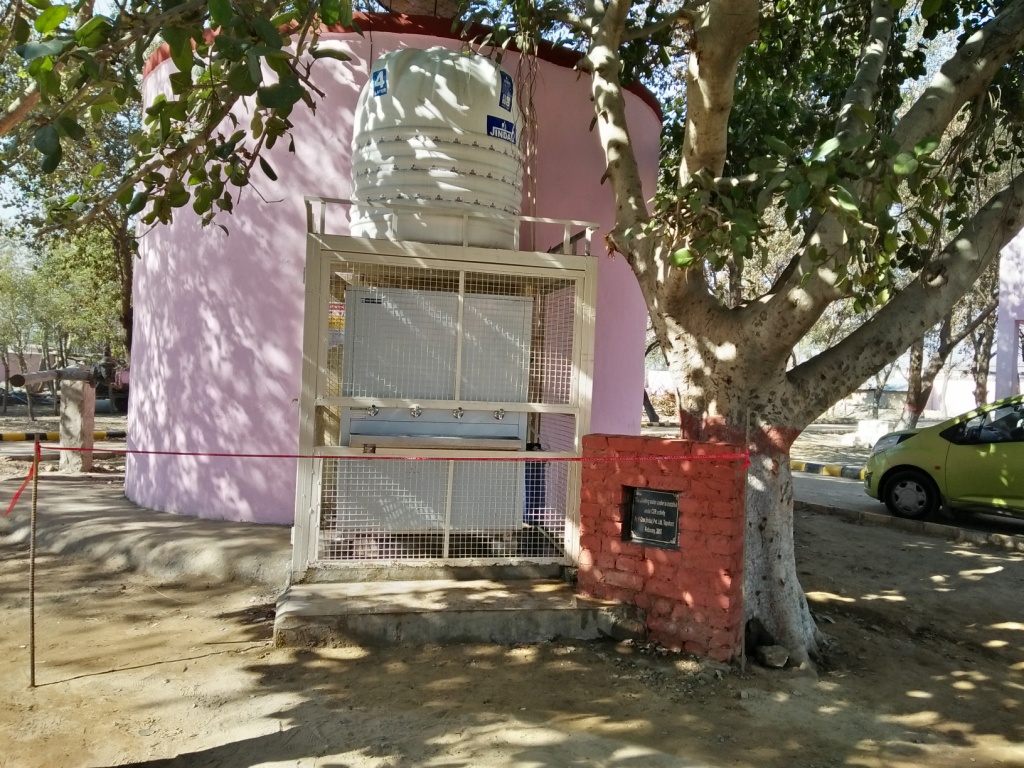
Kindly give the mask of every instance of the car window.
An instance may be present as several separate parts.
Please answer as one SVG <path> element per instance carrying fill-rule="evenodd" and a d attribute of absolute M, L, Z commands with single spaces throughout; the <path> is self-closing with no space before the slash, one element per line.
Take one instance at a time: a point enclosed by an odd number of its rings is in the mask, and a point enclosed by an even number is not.
<path fill-rule="evenodd" d="M 954 442 L 965 445 L 1015 442 L 1024 442 L 1024 406 L 1018 403 L 990 410 L 959 424 L 950 437 Z"/>

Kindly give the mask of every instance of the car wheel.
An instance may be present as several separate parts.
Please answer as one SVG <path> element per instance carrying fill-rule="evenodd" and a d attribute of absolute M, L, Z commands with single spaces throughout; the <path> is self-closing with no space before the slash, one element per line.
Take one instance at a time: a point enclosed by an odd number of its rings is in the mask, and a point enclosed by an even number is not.
<path fill-rule="evenodd" d="M 929 516 L 938 511 L 941 505 L 941 495 L 931 478 L 924 473 L 916 470 L 904 470 L 894 473 L 886 482 L 883 495 L 886 506 L 896 516 L 915 519 Z"/>

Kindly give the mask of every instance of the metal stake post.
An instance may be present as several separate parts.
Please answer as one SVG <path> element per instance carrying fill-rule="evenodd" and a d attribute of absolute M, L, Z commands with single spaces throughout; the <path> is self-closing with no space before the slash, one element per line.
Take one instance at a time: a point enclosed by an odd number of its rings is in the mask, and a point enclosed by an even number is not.
<path fill-rule="evenodd" d="M 29 619 L 30 677 L 30 688 L 36 687 L 35 638 L 35 563 L 37 520 L 38 484 L 39 475 L 40 443 L 38 439 L 34 443 L 33 466 L 33 480 L 30 534 L 29 571 Z"/>

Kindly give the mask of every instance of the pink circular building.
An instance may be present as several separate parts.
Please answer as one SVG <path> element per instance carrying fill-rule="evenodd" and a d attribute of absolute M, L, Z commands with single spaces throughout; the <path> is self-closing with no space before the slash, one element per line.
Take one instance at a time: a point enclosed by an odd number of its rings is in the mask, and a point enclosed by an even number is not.
<path fill-rule="evenodd" d="M 203 229 L 189 209 L 179 209 L 173 223 L 142 233 L 134 287 L 135 310 L 128 448 L 143 451 L 178 452 L 192 455 L 132 454 L 126 464 L 126 494 L 132 501 L 153 509 L 208 518 L 287 524 L 295 517 L 296 459 L 235 457 L 231 454 L 293 455 L 297 453 L 306 240 L 305 195 L 350 198 L 354 109 L 373 65 L 382 54 L 405 48 L 464 48 L 465 42 L 452 35 L 450 20 L 383 14 L 357 17 L 362 34 L 341 28 L 323 33 L 320 44 L 346 52 L 351 61 L 320 59 L 311 68 L 316 84 L 325 94 L 315 113 L 300 107 L 293 112 L 295 153 L 281 141 L 268 156 L 279 180 L 255 178 L 255 189 L 243 189 L 231 215 L 220 218 L 230 234 L 213 227 Z M 606 230 L 613 223 L 614 207 L 611 192 L 600 184 L 605 162 L 596 135 L 589 130 L 593 117 L 589 79 L 571 68 L 579 55 L 547 48 L 536 62 L 534 155 L 526 167 L 522 212 L 531 216 L 598 222 Z M 601 253 L 599 259 L 591 432 L 637 434 L 641 412 L 646 306 L 626 260 Z M 661 122 L 658 104 L 647 91 L 626 92 L 631 139 L 649 195 L 655 192 Z M 165 89 L 174 64 L 159 50 L 149 62 L 142 92 L 147 103 Z M 546 250 L 552 243 L 533 242 L 526 226 L 520 234 L 520 250 Z M 521 56 L 510 51 L 501 62 L 516 77 Z"/>

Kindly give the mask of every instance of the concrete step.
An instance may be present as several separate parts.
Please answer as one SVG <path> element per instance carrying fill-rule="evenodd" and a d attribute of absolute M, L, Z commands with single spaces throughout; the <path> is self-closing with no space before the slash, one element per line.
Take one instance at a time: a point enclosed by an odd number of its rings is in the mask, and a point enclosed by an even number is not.
<path fill-rule="evenodd" d="M 643 639 L 643 624 L 632 607 L 576 596 L 573 586 L 558 580 L 460 580 L 446 579 L 349 583 L 304 583 L 290 586 L 278 600 L 274 631 L 277 646 L 418 645 L 484 642 L 504 644 L 530 643 L 556 639 L 594 639 L 600 636 Z"/>

